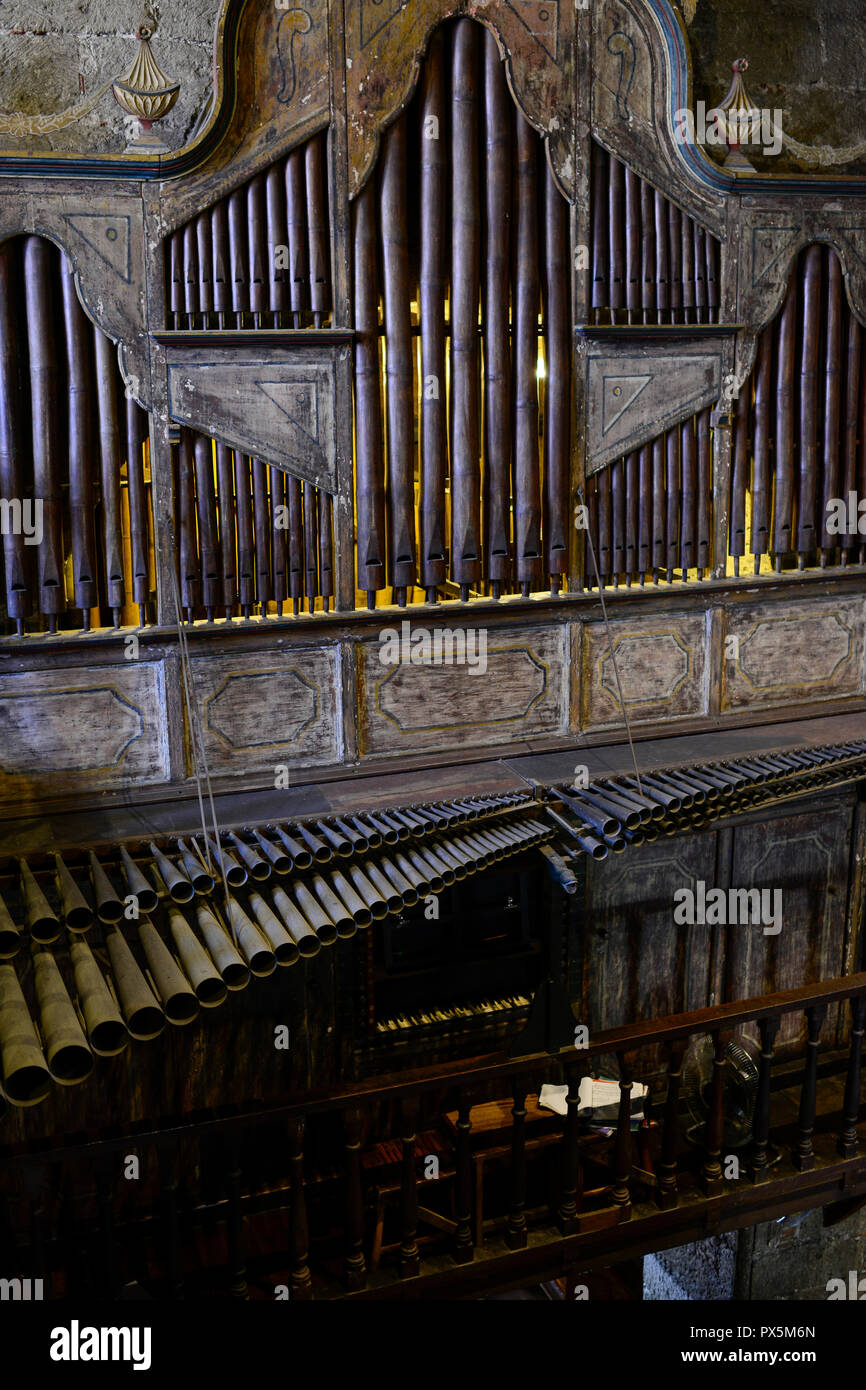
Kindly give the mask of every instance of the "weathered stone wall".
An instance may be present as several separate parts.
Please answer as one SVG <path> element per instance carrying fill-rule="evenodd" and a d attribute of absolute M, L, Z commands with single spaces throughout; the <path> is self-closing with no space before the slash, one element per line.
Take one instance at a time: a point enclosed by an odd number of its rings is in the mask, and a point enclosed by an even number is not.
<path fill-rule="evenodd" d="M 74 105 L 127 69 L 139 49 L 135 31 L 143 11 L 141 0 L 0 0 L 0 112 L 38 115 L 59 112 Z M 159 23 L 151 48 L 162 70 L 182 85 L 175 107 L 156 127 L 164 143 L 174 150 L 185 144 L 211 102 L 213 91 L 213 37 L 221 0 L 158 0 L 151 7 Z M 138 131 L 137 122 L 125 116 L 109 91 L 103 96 L 94 111 L 60 131 L 38 136 L 16 137 L 0 132 L 0 150 L 52 150 L 93 153 L 120 152 Z"/>
<path fill-rule="evenodd" d="M 783 130 L 803 144 L 847 147 L 866 140 L 866 87 L 862 81 L 866 63 L 866 9 L 860 0 L 698 0 L 694 18 L 688 29 L 693 65 L 695 99 L 703 99 L 709 108 L 723 97 L 731 81 L 731 64 L 735 58 L 747 57 L 750 65 L 745 77 L 747 91 L 757 106 L 783 110 Z M 760 172 L 807 171 L 782 154 L 778 158 L 754 160 Z M 826 173 L 855 173 L 866 169 L 866 160 L 826 169 Z"/>
<path fill-rule="evenodd" d="M 749 57 L 748 88 L 759 105 L 783 109 L 785 130 L 806 144 L 851 145 L 866 137 L 866 91 L 861 78 L 866 66 L 866 14 L 859 0 L 699 0 L 689 29 L 696 95 L 712 106 L 727 90 L 733 58 Z M 135 28 L 142 8 L 139 0 L 0 0 L 0 112 L 49 113 L 63 110 L 124 70 L 136 52 Z M 208 109 L 213 90 L 213 37 L 221 0 L 156 0 L 153 7 L 160 24 L 152 48 L 163 70 L 183 84 L 175 110 L 158 126 L 164 142 L 173 149 L 183 145 Z M 114 153 L 124 148 L 132 128 L 108 92 L 92 114 L 61 131 L 37 137 L 17 138 L 0 134 L 0 148 Z M 785 157 L 762 164 L 774 172 L 794 167 Z"/>
<path fill-rule="evenodd" d="M 786 1217 L 783 1221 L 767 1223 L 648 1256 L 644 1261 L 644 1299 L 659 1301 L 827 1301 L 831 1287 L 838 1294 L 840 1288 L 829 1281 L 841 1280 L 849 1297 L 852 1271 L 864 1285 L 858 1301 L 866 1301 L 866 1208 L 862 1208 L 827 1228 L 822 1208 Z"/>

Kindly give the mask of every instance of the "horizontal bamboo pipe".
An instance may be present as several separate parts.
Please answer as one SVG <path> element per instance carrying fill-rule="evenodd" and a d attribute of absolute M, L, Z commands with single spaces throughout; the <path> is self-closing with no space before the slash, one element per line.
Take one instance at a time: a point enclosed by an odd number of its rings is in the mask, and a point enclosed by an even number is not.
<path fill-rule="evenodd" d="M 258 978 L 263 978 L 272 974 L 276 967 L 276 956 L 267 939 L 234 898 L 229 898 L 228 903 L 231 924 L 235 933 L 238 946 L 253 975 Z"/>
<path fill-rule="evenodd" d="M 288 967 L 296 963 L 299 958 L 299 950 L 295 941 L 259 893 L 255 892 L 250 894 L 249 904 L 255 921 L 274 953 L 278 966 Z"/>
<path fill-rule="evenodd" d="M 55 881 L 61 905 L 61 909 L 66 926 L 73 932 L 86 932 L 93 922 L 93 913 L 60 855 L 54 854 L 55 870 Z"/>
<path fill-rule="evenodd" d="M 205 1008 L 215 1007 L 223 1003 L 227 997 L 227 987 L 211 957 L 198 940 L 182 913 L 176 907 L 168 911 L 169 927 L 174 945 L 183 967 L 184 973 L 192 986 L 199 1004 Z"/>
<path fill-rule="evenodd" d="M 21 937 L 18 928 L 15 924 L 9 911 L 1 897 L 0 899 L 0 960 L 10 959 L 16 955 L 21 946 Z"/>
<path fill-rule="evenodd" d="M 298 948 L 299 954 L 307 959 L 321 951 L 322 943 L 320 937 L 297 906 L 280 887 L 275 887 L 272 892 L 272 901 L 285 926 Z"/>
<path fill-rule="evenodd" d="M 54 956 L 49 949 L 34 942 L 32 946 L 33 972 L 33 986 L 39 1012 L 39 1028 L 49 1069 L 54 1080 L 62 1085 L 78 1084 L 90 1074 L 93 1068 L 93 1055 L 89 1047 Z"/>
<path fill-rule="evenodd" d="M 141 871 L 132 859 L 125 847 L 121 846 L 120 853 L 128 888 L 128 894 L 136 899 L 139 912 L 146 915 L 156 910 L 158 903 L 158 896 Z"/>
<path fill-rule="evenodd" d="M 51 1088 L 51 1077 L 35 1027 L 13 966 L 9 964 L 0 963 L 0 1068 L 2 1068 L 3 1092 L 12 1104 L 19 1107 L 27 1107 L 37 1104 L 46 1098 Z"/>
<path fill-rule="evenodd" d="M 138 924 L 139 939 L 148 965 L 149 972 L 158 992 L 166 1018 L 174 1026 L 184 1026 L 194 1021 L 199 1012 L 199 1003 L 195 993 L 179 967 L 174 957 L 151 922 L 142 918 Z"/>
<path fill-rule="evenodd" d="M 162 1033 L 166 1021 L 163 1009 L 144 976 L 119 928 L 115 926 L 105 934 L 115 991 L 130 1035 L 137 1040 L 150 1040 Z"/>
<path fill-rule="evenodd" d="M 196 909 L 196 920 L 208 951 L 228 990 L 235 992 L 245 988 L 249 982 L 250 972 L 234 944 L 226 928 L 211 909 L 200 904 Z"/>
<path fill-rule="evenodd" d="M 120 1011 L 104 979 L 101 971 L 86 940 L 73 937 L 69 941 L 69 953 L 72 966 L 78 1004 L 91 1050 L 101 1056 L 117 1056 L 128 1046 L 129 1033 Z"/>

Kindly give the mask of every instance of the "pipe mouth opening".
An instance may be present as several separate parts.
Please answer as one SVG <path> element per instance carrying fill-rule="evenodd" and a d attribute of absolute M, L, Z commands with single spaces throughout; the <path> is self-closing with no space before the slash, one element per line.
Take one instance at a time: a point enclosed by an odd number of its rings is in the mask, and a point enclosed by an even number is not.
<path fill-rule="evenodd" d="M 72 1085 L 83 1081 L 93 1070 L 93 1056 L 89 1048 L 77 1043 L 70 1043 L 59 1047 L 49 1060 L 49 1068 L 52 1078 L 61 1085 Z"/>
<path fill-rule="evenodd" d="M 276 968 L 276 956 L 272 950 L 259 949 L 253 952 L 248 963 L 251 973 L 257 978 L 264 978 L 273 973 Z"/>
<path fill-rule="evenodd" d="M 294 857 L 294 867 L 299 871 L 303 871 L 308 869 L 312 866 L 313 860 L 312 854 L 307 850 L 299 850 Z M 325 861 L 317 858 L 317 862 L 326 862 L 330 857 L 329 853 L 325 850 Z"/>
<path fill-rule="evenodd" d="M 164 1008 L 166 1017 L 170 1023 L 176 1026 L 184 1026 L 194 1021 L 199 1012 L 199 1003 L 194 993 L 178 992 L 165 1001 Z"/>
<path fill-rule="evenodd" d="M 418 893 L 413 887 L 403 892 L 401 896 L 402 905 L 406 907 L 411 907 L 416 905 L 419 900 Z"/>
<path fill-rule="evenodd" d="M 318 936 L 304 936 L 298 941 L 297 946 L 300 956 L 304 958 L 310 958 L 318 954 L 322 947 L 322 943 Z"/>
<path fill-rule="evenodd" d="M 130 895 L 136 898 L 139 912 L 145 915 L 148 915 L 156 910 L 158 903 L 158 896 L 155 891 L 148 888 L 142 890 L 136 894 Z"/>
<path fill-rule="evenodd" d="M 195 895 L 195 890 L 193 885 L 190 881 L 178 879 L 170 886 L 169 891 L 172 900 L 180 905 L 185 905 L 192 901 Z"/>
<path fill-rule="evenodd" d="M 13 1071 L 4 1081 L 4 1094 L 11 1104 L 22 1107 L 38 1104 L 49 1095 L 51 1087 L 51 1076 L 43 1065 L 28 1065 Z"/>
<path fill-rule="evenodd" d="M 105 1019 L 95 1024 L 93 1028 L 87 1032 L 92 1051 L 101 1056 L 111 1056 L 118 1055 L 128 1046 L 129 1036 L 127 1028 L 120 1019 Z"/>
<path fill-rule="evenodd" d="M 87 907 L 72 907 L 64 915 L 65 924 L 71 931 L 81 933 L 85 932 L 90 928 L 93 918 L 92 912 Z"/>
<path fill-rule="evenodd" d="M 596 860 L 602 860 L 606 858 L 608 854 L 608 848 L 606 845 L 596 844 L 591 848 L 591 857 Z"/>
<path fill-rule="evenodd" d="M 351 858 L 354 853 L 354 849 L 351 843 L 347 841 L 336 847 L 336 852 L 339 857 L 346 858 Z"/>
<path fill-rule="evenodd" d="M 247 967 L 240 962 L 230 962 L 221 969 L 222 979 L 228 990 L 235 992 L 244 989 L 249 982 L 250 973 Z"/>
<path fill-rule="evenodd" d="M 359 925 L 353 918 L 341 919 L 337 924 L 337 936 L 341 939 L 348 939 L 355 935 Z"/>
<path fill-rule="evenodd" d="M 317 925 L 315 929 L 319 943 L 323 946 L 330 946 L 337 940 L 337 929 L 332 922 L 321 925 Z"/>
<path fill-rule="evenodd" d="M 127 1021 L 127 1027 L 131 1037 L 140 1041 L 148 1041 L 154 1039 L 163 1032 L 166 1020 L 162 1011 L 153 1005 L 146 1005 L 136 1010 Z"/>
<path fill-rule="evenodd" d="M 206 1008 L 215 1007 L 223 1003 L 227 996 L 227 987 L 220 977 L 209 977 L 200 981 L 195 988 L 196 996 L 201 1006 Z"/>
<path fill-rule="evenodd" d="M 61 932 L 59 921 L 53 917 L 42 917 L 34 920 L 30 925 L 31 936 L 37 944 L 51 944 L 59 939 Z"/>
<path fill-rule="evenodd" d="M 226 873 L 226 880 L 229 886 L 235 888 L 243 886 L 247 880 L 247 872 L 241 865 L 235 865 L 227 868 Z"/>
<path fill-rule="evenodd" d="M 279 876 L 288 876 L 292 871 L 292 859 L 285 855 L 279 854 L 272 861 L 274 872 Z"/>
<path fill-rule="evenodd" d="M 21 938 L 17 930 L 11 929 L 0 931 L 0 959 L 10 959 L 18 954 L 21 944 Z"/>
<path fill-rule="evenodd" d="M 387 902 L 381 901 L 372 905 L 370 911 L 373 920 L 384 920 L 389 914 L 389 910 Z"/>
<path fill-rule="evenodd" d="M 215 886 L 215 882 L 212 876 L 206 873 L 198 873 L 192 880 L 194 892 L 198 895 L 206 895 L 212 893 Z"/>
<path fill-rule="evenodd" d="M 299 948 L 294 942 L 284 942 L 275 947 L 275 956 L 277 963 L 281 967 L 287 967 L 295 964 L 299 957 Z"/>
<path fill-rule="evenodd" d="M 260 861 L 250 868 L 251 877 L 258 882 L 263 882 L 269 879 L 271 875 L 271 866 L 264 861 Z M 290 865 L 290 861 L 286 861 Z"/>
<path fill-rule="evenodd" d="M 124 906 L 118 899 L 108 899 L 98 904 L 97 915 L 100 922 L 110 925 L 122 920 L 124 912 Z"/>

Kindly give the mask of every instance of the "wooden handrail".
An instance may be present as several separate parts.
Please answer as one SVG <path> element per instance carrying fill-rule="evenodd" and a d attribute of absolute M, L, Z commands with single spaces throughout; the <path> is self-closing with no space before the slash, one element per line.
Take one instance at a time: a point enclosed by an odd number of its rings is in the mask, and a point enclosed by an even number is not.
<path fill-rule="evenodd" d="M 4 1162 L 64 1161 L 92 1152 L 128 1148 L 131 1140 L 137 1143 L 164 1142 L 193 1128 L 198 1136 L 216 1130 L 227 1131 L 281 1118 L 291 1122 L 315 1114 L 416 1095 L 438 1088 L 472 1088 L 487 1081 L 538 1071 L 557 1061 L 575 1058 L 575 1048 L 567 1047 L 554 1054 L 536 1053 L 514 1059 L 497 1052 L 468 1062 L 462 1060 L 384 1076 L 342 1087 L 339 1091 L 312 1091 L 301 1099 L 220 1116 L 204 1116 L 155 1129 L 134 1128 L 125 1135 L 39 1151 L 16 1152 L 0 1150 Z M 866 994 L 866 971 L 856 974 L 654 1020 L 648 1020 L 598 1032 L 578 1055 L 584 1057 L 614 1052 L 630 1052 L 652 1044 L 667 1043 L 765 1018 L 776 1018 L 795 1010 L 822 1007 Z"/>

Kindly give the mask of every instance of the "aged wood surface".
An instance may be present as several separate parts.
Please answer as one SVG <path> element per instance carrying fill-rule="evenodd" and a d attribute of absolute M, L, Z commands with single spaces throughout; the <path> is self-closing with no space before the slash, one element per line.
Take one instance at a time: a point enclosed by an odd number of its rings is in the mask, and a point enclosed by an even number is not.
<path fill-rule="evenodd" d="M 433 749 L 447 741 L 452 746 L 500 744 L 564 728 L 567 686 L 563 629 L 509 628 L 488 636 L 487 628 L 467 628 L 464 640 L 469 659 L 459 664 L 447 659 L 450 651 L 459 653 L 461 645 L 449 646 L 454 629 L 432 623 L 410 625 L 406 663 L 390 664 L 387 647 L 377 640 L 362 643 L 357 647 L 359 740 L 362 753 Z M 437 632 L 442 646 L 439 664 L 411 664 L 411 640 L 423 642 L 425 633 L 434 644 Z M 402 637 L 399 623 L 392 631 Z"/>
<path fill-rule="evenodd" d="M 845 971 L 844 949 L 846 933 L 848 860 L 851 848 L 852 808 L 847 798 L 819 817 L 808 814 L 784 816 L 758 825 L 735 829 L 731 878 L 733 887 L 766 889 L 781 894 L 781 930 L 774 936 L 753 925 L 727 927 L 727 951 L 726 999 L 743 998 L 762 988 L 771 979 L 773 991 L 840 975 Z M 841 1044 L 847 1034 L 849 1011 L 832 1006 L 823 1031 L 824 1045 Z M 790 1014 L 783 1019 L 776 1046 L 789 1048 L 805 1036 L 804 1015 Z M 757 1040 L 755 1028 L 748 1031 Z"/>
<path fill-rule="evenodd" d="M 0 798 L 14 802 L 22 810 L 30 803 L 35 807 L 49 789 L 77 788 L 79 795 L 99 786 L 131 789 L 137 784 L 164 782 L 169 770 L 164 725 L 164 679 L 159 663 L 142 662 L 80 669 L 55 668 L 37 673 L 0 676 Z"/>
<path fill-rule="evenodd" d="M 260 654 L 237 657 L 212 658 L 198 655 L 191 662 L 196 699 L 201 711 L 207 757 L 212 771 L 238 774 L 258 771 L 274 777 L 275 764 L 334 762 L 340 757 L 340 719 L 338 657 L 336 647 L 305 651 L 282 646 Z"/>
<path fill-rule="evenodd" d="M 630 720 L 635 723 L 658 717 L 671 718 L 707 710 L 706 658 L 707 624 L 705 616 L 671 613 L 664 619 L 644 623 L 612 622 L 610 628 L 614 657 L 610 654 L 607 630 L 603 624 L 587 624 L 584 628 L 582 668 L 582 726 L 599 727 L 622 721 L 617 674 Z"/>
<path fill-rule="evenodd" d="M 738 639 L 731 647 L 732 656 L 722 664 L 722 708 L 726 710 L 764 705 L 793 705 L 802 702 L 863 694 L 864 671 L 864 600 L 852 599 L 800 605 L 789 609 L 783 604 L 771 612 L 746 607 L 726 617 L 725 640 Z"/>
<path fill-rule="evenodd" d="M 717 341 L 659 344 L 637 350 L 629 343 L 618 352 L 595 342 L 589 344 L 587 355 L 587 402 L 586 425 L 587 473 L 592 473 L 717 400 L 721 392 L 723 353 Z"/>
<path fill-rule="evenodd" d="M 349 348 L 299 349 L 291 352 L 212 348 L 191 350 L 173 346 L 166 350 L 170 415 L 174 420 L 203 430 L 221 442 L 281 468 L 332 493 L 337 489 L 337 456 L 336 423 L 339 406 L 346 404 L 339 393 L 338 376 L 346 376 Z"/>

